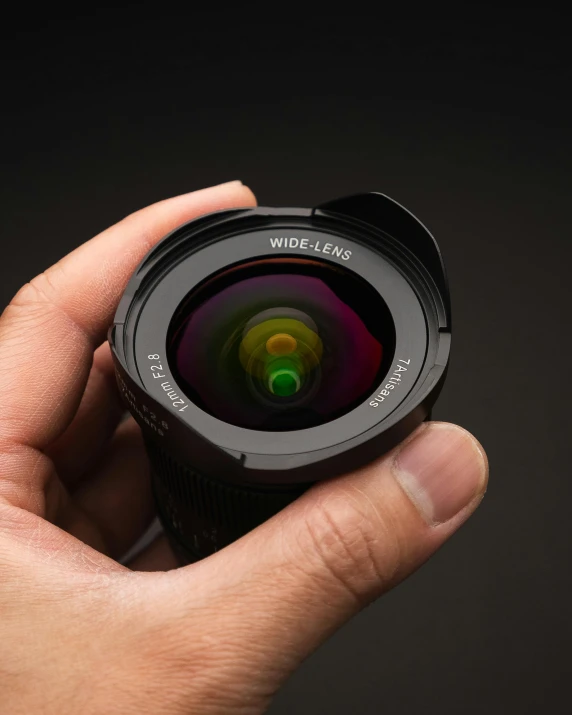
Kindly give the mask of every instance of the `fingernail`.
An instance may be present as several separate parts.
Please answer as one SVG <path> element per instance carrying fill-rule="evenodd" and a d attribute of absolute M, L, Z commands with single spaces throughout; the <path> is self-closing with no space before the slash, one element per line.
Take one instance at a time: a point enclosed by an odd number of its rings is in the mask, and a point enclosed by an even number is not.
<path fill-rule="evenodd" d="M 213 185 L 199 189 L 194 190 L 189 192 L 189 195 L 194 196 L 201 194 L 208 194 L 211 192 L 217 193 L 221 190 L 225 190 L 228 188 L 244 186 L 241 180 L 234 180 L 232 181 L 224 182 L 219 184 Z"/>
<path fill-rule="evenodd" d="M 214 188 L 225 187 L 235 185 L 243 185 L 243 182 L 240 180 L 230 180 L 232 181 L 223 182 L 212 187 L 210 188 Z"/>
<path fill-rule="evenodd" d="M 441 424 L 431 424 L 423 428 L 396 456 L 393 467 L 395 477 L 427 523 L 434 525 L 448 521 L 472 501 L 476 496 L 484 491 L 486 480 L 486 464 L 483 455 L 476 442 L 469 433 L 453 425 Z"/>

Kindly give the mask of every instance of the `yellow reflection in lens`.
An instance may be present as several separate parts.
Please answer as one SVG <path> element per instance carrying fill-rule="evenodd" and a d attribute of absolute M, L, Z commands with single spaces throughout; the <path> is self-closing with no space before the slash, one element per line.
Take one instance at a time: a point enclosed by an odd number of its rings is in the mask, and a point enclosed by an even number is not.
<path fill-rule="evenodd" d="M 323 350 L 322 341 L 317 333 L 300 320 L 285 317 L 264 320 L 247 331 L 240 344 L 239 355 L 241 363 L 250 374 L 260 376 L 265 373 L 270 361 L 278 357 L 288 355 L 295 358 L 301 369 L 300 375 L 311 370 L 320 362 Z"/>
<path fill-rule="evenodd" d="M 269 354 L 277 356 L 287 355 L 295 351 L 297 347 L 297 343 L 296 338 L 286 333 L 277 333 L 269 338 L 266 342 L 266 349 Z"/>

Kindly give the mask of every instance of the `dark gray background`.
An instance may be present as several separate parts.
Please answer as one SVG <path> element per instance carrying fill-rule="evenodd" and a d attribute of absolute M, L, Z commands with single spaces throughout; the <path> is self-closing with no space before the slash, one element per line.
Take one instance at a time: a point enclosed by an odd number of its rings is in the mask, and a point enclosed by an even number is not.
<path fill-rule="evenodd" d="M 491 459 L 491 488 L 476 516 L 421 571 L 349 624 L 302 667 L 276 700 L 271 713 L 388 713 L 493 714 L 567 711 L 571 640 L 569 400 L 571 219 L 569 209 L 572 180 L 570 62 L 562 18 L 501 14 L 460 17 L 360 15 L 314 19 L 274 5 L 270 16 L 224 15 L 156 15 L 158 7 L 137 3 L 116 8 L 27 16 L 14 21 L 3 47 L 3 95 L 9 106 L 3 115 L 2 216 L 0 304 L 4 305 L 21 284 L 81 242 L 136 208 L 165 197 L 237 177 L 252 186 L 262 204 L 309 205 L 359 190 L 382 190 L 412 209 L 432 229 L 442 246 L 450 275 L 454 313 L 453 357 L 449 377 L 434 416 L 463 424 L 483 442 Z"/>

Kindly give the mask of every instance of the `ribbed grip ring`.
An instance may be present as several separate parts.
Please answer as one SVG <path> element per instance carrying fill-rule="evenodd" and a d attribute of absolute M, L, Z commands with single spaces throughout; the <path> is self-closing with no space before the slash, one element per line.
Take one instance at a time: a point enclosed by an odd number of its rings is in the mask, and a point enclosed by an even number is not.
<path fill-rule="evenodd" d="M 149 438 L 146 445 L 152 468 L 152 482 L 159 517 L 177 555 L 183 562 L 191 562 L 214 553 L 248 532 L 275 514 L 302 494 L 311 485 L 293 485 L 286 489 L 277 487 L 264 489 L 232 485 L 216 478 L 207 476 L 180 462 Z"/>

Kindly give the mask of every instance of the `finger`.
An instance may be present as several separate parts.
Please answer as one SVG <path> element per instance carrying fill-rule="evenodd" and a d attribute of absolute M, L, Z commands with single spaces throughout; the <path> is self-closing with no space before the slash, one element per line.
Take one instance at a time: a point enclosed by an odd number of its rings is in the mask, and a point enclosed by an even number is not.
<path fill-rule="evenodd" d="M 4 313 L 0 322 L 0 393 L 4 396 L 0 425 L 5 438 L 41 448 L 60 435 L 75 413 L 87 380 L 95 347 L 102 343 L 121 295 L 130 276 L 147 251 L 167 232 L 183 222 L 201 214 L 219 209 L 254 204 L 252 192 L 238 181 L 161 202 L 135 213 L 72 252 L 20 290 Z"/>
<path fill-rule="evenodd" d="M 480 502 L 487 480 L 487 462 L 481 447 L 466 431 L 452 425 L 433 423 L 422 426 L 400 450 L 354 474 L 318 485 L 274 518 L 229 547 L 200 563 L 162 575 L 161 589 L 171 591 L 160 595 L 172 605 L 168 621 L 183 635 L 185 620 L 190 624 L 202 605 L 205 628 L 217 629 L 214 638 L 220 651 L 228 653 L 255 679 L 273 680 L 276 687 L 308 654 L 355 613 L 414 571 L 460 526 Z M 221 667 L 230 668 L 227 657 Z"/>
<path fill-rule="evenodd" d="M 151 522 L 155 514 L 151 489 L 149 463 L 145 452 L 141 430 L 131 417 L 119 426 L 106 454 L 94 473 L 85 483 L 79 486 L 71 500 L 73 509 L 83 513 L 99 532 L 105 553 L 115 558 L 121 557 L 143 533 Z M 67 521 L 67 515 L 62 513 L 62 520 Z M 71 533 L 81 538 L 72 528 Z"/>
<path fill-rule="evenodd" d="M 45 460 L 38 468 L 36 449 L 43 449 L 62 434 L 76 414 L 91 369 L 93 350 L 102 342 L 116 306 L 131 274 L 149 248 L 167 232 L 185 221 L 204 213 L 225 208 L 253 205 L 255 200 L 251 192 L 238 181 L 157 203 L 134 214 L 80 247 L 21 289 L 0 319 L 0 393 L 3 397 L 0 415 L 0 474 L 21 477 L 23 486 L 16 483 L 1 487 L 0 493 L 9 493 L 18 506 L 30 500 L 30 490 L 37 492 L 48 482 L 53 482 L 52 470 Z M 32 484 L 29 475 L 34 472 L 42 476 Z M 17 457 L 18 469 L 11 462 Z"/>
<path fill-rule="evenodd" d="M 91 468 L 114 433 L 125 410 L 118 391 L 109 344 L 106 342 L 95 351 L 93 363 L 81 402 L 76 414 L 69 426 L 58 440 L 46 450 L 53 462 L 60 478 L 67 488 L 73 490 Z"/>

